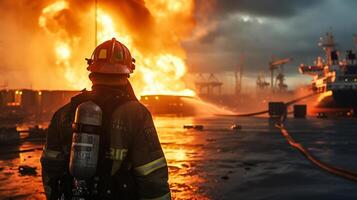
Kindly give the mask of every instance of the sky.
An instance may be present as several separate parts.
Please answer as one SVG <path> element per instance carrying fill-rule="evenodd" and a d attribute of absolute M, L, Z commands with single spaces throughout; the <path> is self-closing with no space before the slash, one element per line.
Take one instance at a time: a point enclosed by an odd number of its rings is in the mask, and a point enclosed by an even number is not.
<path fill-rule="evenodd" d="M 197 7 L 197 28 L 206 28 L 205 32 L 182 43 L 188 55 L 189 70 L 193 72 L 217 72 L 215 73 L 234 71 L 239 63 L 240 54 L 245 54 L 245 76 L 252 78 L 257 76 L 260 71 L 264 71 L 268 75 L 267 66 L 272 57 L 282 58 L 289 57 L 293 58 L 293 62 L 285 66 L 285 71 L 296 83 L 299 79 L 298 67 L 301 63 L 312 64 L 316 57 L 324 54 L 318 44 L 320 36 L 327 32 L 334 32 L 339 51 L 344 52 L 348 49 L 354 49 L 353 36 L 357 31 L 357 1 L 353 0 L 218 0 L 212 3 L 209 16 L 205 13 L 207 9 L 199 9 L 206 5 L 207 1 L 199 0 Z"/>
<path fill-rule="evenodd" d="M 357 0 L 193 0 L 196 4 L 194 10 L 194 24 L 190 15 L 187 19 L 168 21 L 170 29 L 174 27 L 183 32 L 180 36 L 180 47 L 184 49 L 185 59 L 189 73 L 216 73 L 220 79 L 225 79 L 225 88 L 234 87 L 234 79 L 233 74 L 240 62 L 240 54 L 244 55 L 244 75 L 247 83 L 254 85 L 259 72 L 264 72 L 268 80 L 268 64 L 273 57 L 280 58 L 292 57 L 294 61 L 285 66 L 286 79 L 291 88 L 300 84 L 309 84 L 311 77 L 300 75 L 297 68 L 301 63 L 312 64 L 316 57 L 324 54 L 318 44 L 320 36 L 328 32 L 334 32 L 339 51 L 343 52 L 349 49 L 355 49 L 352 36 L 357 33 Z M 60 81 L 48 81 L 51 80 L 62 80 L 64 74 L 56 64 L 52 41 L 56 26 L 49 27 L 45 30 L 39 27 L 38 20 L 44 7 L 56 0 L 0 0 L 0 53 L 2 76 L 0 80 L 0 87 L 4 81 L 9 82 L 10 87 L 40 87 L 57 88 Z M 145 41 L 152 42 L 141 46 L 155 46 L 157 39 L 164 41 L 161 45 L 167 45 L 167 41 L 163 40 L 164 35 L 157 35 L 149 33 L 143 24 L 151 24 L 155 13 L 150 13 L 150 9 L 146 8 L 151 0 L 99 0 L 102 6 L 112 7 L 117 8 L 121 5 L 130 12 L 124 20 L 137 35 L 143 34 Z M 91 20 L 72 17 L 87 12 L 94 2 L 85 0 L 69 0 L 74 6 L 67 12 L 53 19 L 66 29 L 65 34 L 70 34 L 72 39 L 85 34 L 81 41 L 93 37 L 92 28 L 87 24 L 81 22 Z M 74 50 L 90 56 L 92 42 L 89 49 L 80 44 L 81 49 Z M 83 55 L 75 57 L 76 62 L 83 62 Z M 177 41 L 177 34 L 171 34 L 171 40 Z M 147 20 L 132 21 L 139 17 Z M 176 49 L 178 44 L 170 42 Z M 185 0 L 175 0 L 180 3 Z M 186 21 L 188 26 L 182 26 Z M 44 34 L 50 30 L 50 34 Z"/>

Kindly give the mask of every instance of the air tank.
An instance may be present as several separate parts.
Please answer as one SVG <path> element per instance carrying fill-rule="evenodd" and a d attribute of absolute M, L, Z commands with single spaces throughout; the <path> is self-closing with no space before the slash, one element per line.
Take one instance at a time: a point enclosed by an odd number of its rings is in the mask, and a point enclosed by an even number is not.
<path fill-rule="evenodd" d="M 102 118 L 103 114 L 102 109 L 98 105 L 91 101 L 86 102 L 82 103 L 76 108 L 75 117 L 73 125 L 73 130 L 71 150 L 69 168 L 71 175 L 78 180 L 86 180 L 92 177 L 96 174 L 97 165 L 99 153 L 99 148 L 102 122 Z"/>

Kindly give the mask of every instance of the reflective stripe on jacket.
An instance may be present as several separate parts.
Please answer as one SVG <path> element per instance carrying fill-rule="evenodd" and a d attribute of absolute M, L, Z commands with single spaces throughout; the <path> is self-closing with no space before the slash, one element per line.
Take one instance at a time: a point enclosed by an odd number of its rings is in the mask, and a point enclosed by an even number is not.
<path fill-rule="evenodd" d="M 120 178 L 119 172 L 125 160 L 129 163 L 131 175 L 135 182 L 135 196 L 139 199 L 171 199 L 168 183 L 168 170 L 166 162 L 153 122 L 150 112 L 141 104 L 137 101 L 129 101 L 118 107 L 113 112 L 110 130 L 110 151 L 108 156 L 113 160 L 111 174 L 113 178 Z M 69 153 L 71 146 L 72 129 L 71 128 L 74 116 L 73 112 L 68 104 L 56 112 L 50 124 L 46 143 L 41 160 L 43 171 L 43 183 L 48 200 L 57 195 L 58 181 L 61 177 L 69 177 L 68 168 Z M 112 185 L 112 191 L 117 191 L 116 187 L 122 187 L 122 185 Z M 68 188 L 68 186 L 63 187 Z"/>

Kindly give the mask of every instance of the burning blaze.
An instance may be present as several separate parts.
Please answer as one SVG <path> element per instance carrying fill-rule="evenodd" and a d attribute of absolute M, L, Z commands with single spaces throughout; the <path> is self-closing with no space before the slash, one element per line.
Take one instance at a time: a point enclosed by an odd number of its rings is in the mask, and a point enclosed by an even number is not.
<path fill-rule="evenodd" d="M 97 7 L 97 38 L 98 44 L 114 37 L 127 46 L 136 60 L 136 69 L 132 76 L 131 81 L 138 94 L 159 94 L 194 95 L 193 91 L 188 89 L 182 79 L 186 73 L 185 53 L 180 44 L 183 39 L 189 35 L 194 25 L 193 11 L 194 7 L 194 0 L 148 0 L 144 1 L 105 1 Z M 84 58 L 89 57 L 94 48 L 94 5 L 83 6 L 75 5 L 79 2 L 60 0 L 44 7 L 38 21 L 40 27 L 46 32 L 53 42 L 53 51 L 55 55 L 55 64 L 63 75 L 62 83 L 71 89 L 77 89 L 90 88 L 91 83 L 88 79 Z M 134 5 L 139 8 L 133 9 Z M 140 23 L 135 27 L 135 23 Z"/>

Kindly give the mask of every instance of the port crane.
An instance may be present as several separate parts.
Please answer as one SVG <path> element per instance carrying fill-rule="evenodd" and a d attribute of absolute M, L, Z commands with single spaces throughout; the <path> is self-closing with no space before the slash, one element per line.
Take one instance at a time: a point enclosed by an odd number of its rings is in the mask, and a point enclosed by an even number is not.
<path fill-rule="evenodd" d="M 215 75 L 212 73 L 211 72 L 207 79 L 201 74 L 199 74 L 196 81 L 195 82 L 196 87 L 201 95 L 206 95 L 210 96 L 215 95 L 215 94 L 214 90 L 217 89 L 218 91 L 218 95 L 221 95 L 221 90 L 223 83 L 217 79 Z M 205 90 L 206 92 L 206 93 L 204 92 Z"/>
<path fill-rule="evenodd" d="M 274 60 L 269 63 L 269 68 L 271 75 L 271 84 L 270 82 L 272 92 L 275 92 L 277 88 L 279 92 L 283 92 L 287 90 L 287 86 L 284 81 L 285 81 L 284 69 L 284 65 L 292 61 L 292 58 L 287 58 L 283 59 L 277 59 L 279 60 L 272 59 Z M 279 70 L 279 71 L 276 77 L 274 77 L 274 72 L 275 70 Z"/>
<path fill-rule="evenodd" d="M 244 54 L 240 54 L 239 64 L 238 65 L 234 75 L 235 75 L 235 94 L 238 95 L 241 93 L 242 89 L 243 70 L 244 68 L 245 55 Z"/>
<path fill-rule="evenodd" d="M 268 88 L 270 84 L 265 80 L 265 76 L 264 76 L 263 72 L 260 72 L 257 79 L 256 83 L 258 88 L 260 89 L 264 89 Z"/>

